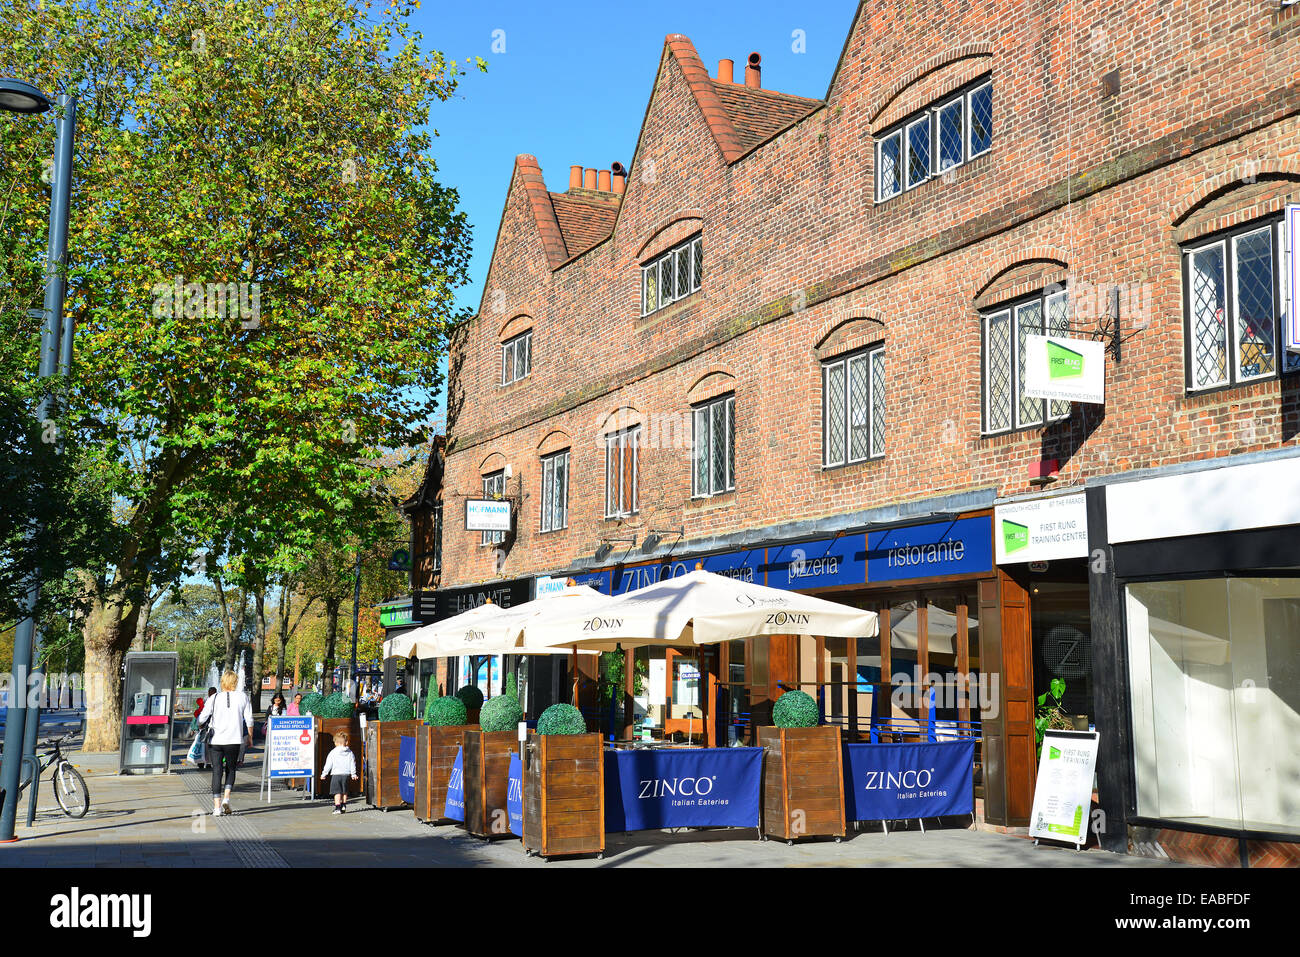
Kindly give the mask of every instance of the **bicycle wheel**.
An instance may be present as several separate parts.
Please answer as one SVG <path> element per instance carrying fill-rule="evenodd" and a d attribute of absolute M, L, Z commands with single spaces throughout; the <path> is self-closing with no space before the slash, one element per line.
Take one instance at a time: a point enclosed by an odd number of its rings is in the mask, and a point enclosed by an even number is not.
<path fill-rule="evenodd" d="M 90 805 L 88 791 L 82 775 L 66 760 L 59 763 L 53 776 L 53 786 L 58 803 L 66 815 L 73 818 L 82 818 L 86 813 Z"/>

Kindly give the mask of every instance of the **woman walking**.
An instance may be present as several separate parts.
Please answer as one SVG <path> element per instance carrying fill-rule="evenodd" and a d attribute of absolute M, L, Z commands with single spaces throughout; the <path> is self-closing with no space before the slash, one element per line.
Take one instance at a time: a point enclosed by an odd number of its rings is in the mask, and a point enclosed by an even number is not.
<path fill-rule="evenodd" d="M 252 745 L 252 709 L 247 695 L 237 689 L 238 677 L 233 671 L 226 671 L 221 678 L 221 691 L 208 697 L 199 723 L 207 721 L 211 723 L 212 733 L 209 749 L 213 768 L 212 792 L 214 817 L 231 814 L 229 801 L 242 744 Z M 224 798 L 221 790 L 224 773 Z"/>

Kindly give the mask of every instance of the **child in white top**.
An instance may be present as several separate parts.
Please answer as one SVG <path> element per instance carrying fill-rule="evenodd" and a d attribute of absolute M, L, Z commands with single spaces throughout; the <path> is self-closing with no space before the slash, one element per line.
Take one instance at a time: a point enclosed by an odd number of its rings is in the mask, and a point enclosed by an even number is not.
<path fill-rule="evenodd" d="M 334 796 L 335 814 L 345 813 L 349 777 L 354 781 L 358 779 L 355 757 L 348 745 L 350 737 L 346 731 L 339 731 L 333 736 L 337 746 L 329 753 L 322 772 L 321 780 L 330 779 L 330 792 Z"/>

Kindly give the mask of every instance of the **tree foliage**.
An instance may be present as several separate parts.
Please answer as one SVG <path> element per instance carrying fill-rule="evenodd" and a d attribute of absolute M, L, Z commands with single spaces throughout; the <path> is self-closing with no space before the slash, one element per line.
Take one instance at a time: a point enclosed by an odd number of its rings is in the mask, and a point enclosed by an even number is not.
<path fill-rule="evenodd" d="M 81 449 L 108 526 L 109 549 L 79 577 L 90 607 L 85 624 L 88 677 L 103 682 L 102 711 L 92 708 L 87 747 L 116 747 L 119 714 L 115 678 L 134 633 L 146 576 L 179 582 L 197 546 L 267 566 L 295 567 L 323 541 L 341 545 L 390 505 L 376 488 L 375 467 L 385 449 L 417 447 L 433 411 L 456 286 L 465 280 L 470 235 L 455 192 L 436 182 L 427 123 L 432 105 L 453 95 L 462 72 L 408 29 L 409 8 L 338 0 L 303 0 L 271 6 L 250 0 L 21 0 L 0 22 L 0 74 L 24 77 L 49 93 L 77 91 L 79 100 L 66 307 L 77 317 L 73 374 L 67 395 L 69 444 Z M 35 370 L 36 327 L 25 311 L 38 298 L 45 238 L 41 159 L 52 154 L 52 125 L 0 112 L 0 260 L 6 293 L 0 303 L 0 368 L 27 384 Z"/>

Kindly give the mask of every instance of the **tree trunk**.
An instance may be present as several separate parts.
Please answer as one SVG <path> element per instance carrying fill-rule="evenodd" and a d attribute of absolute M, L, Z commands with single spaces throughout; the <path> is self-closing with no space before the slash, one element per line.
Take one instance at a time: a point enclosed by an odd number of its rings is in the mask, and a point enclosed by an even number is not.
<path fill-rule="evenodd" d="M 323 666 L 323 686 L 328 694 L 334 691 L 333 677 L 339 613 L 342 600 L 337 598 L 325 599 L 327 623 L 327 638 Z"/>
<path fill-rule="evenodd" d="M 140 607 L 96 600 L 92 613 L 87 616 L 84 636 L 86 667 L 85 672 L 86 732 L 83 750 L 87 752 L 113 752 L 119 750 L 121 723 L 121 675 L 124 658 L 135 635 Z"/>
<path fill-rule="evenodd" d="M 253 650 L 253 669 L 252 708 L 255 713 L 261 711 L 261 692 L 264 669 L 262 665 L 266 637 L 265 590 L 259 587 L 254 589 L 255 625 L 255 636 Z M 280 692 L 278 680 L 275 692 Z"/>
<path fill-rule="evenodd" d="M 217 591 L 222 617 L 222 621 L 225 637 L 225 643 L 223 657 L 222 674 L 227 671 L 233 671 L 235 662 L 235 640 L 226 599 L 223 583 L 220 575 L 211 576 Z"/>
<path fill-rule="evenodd" d="M 286 584 L 282 585 L 276 615 L 278 624 L 276 677 L 277 689 L 282 686 L 286 661 L 287 643 L 289 639 L 288 632 L 288 619 L 291 609 L 289 603 L 291 599 L 291 594 Z"/>

